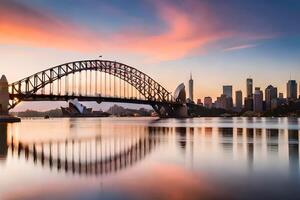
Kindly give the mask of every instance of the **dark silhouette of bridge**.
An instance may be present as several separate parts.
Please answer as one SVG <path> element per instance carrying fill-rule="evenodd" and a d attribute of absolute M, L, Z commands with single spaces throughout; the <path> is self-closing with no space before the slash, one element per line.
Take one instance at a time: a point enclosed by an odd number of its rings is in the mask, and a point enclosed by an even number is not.
<path fill-rule="evenodd" d="M 182 107 L 186 106 L 185 103 L 174 98 L 170 92 L 149 76 L 133 67 L 115 61 L 101 60 L 85 60 L 83 61 L 77 61 L 64 64 L 50 68 L 27 77 L 8 85 L 9 97 L 9 103 L 8 110 L 12 109 L 22 101 L 66 101 L 77 98 L 80 101 L 94 101 L 99 103 L 104 102 L 117 102 L 141 104 L 151 105 L 160 117 L 186 117 L 186 114 L 181 114 Z"/>
<path fill-rule="evenodd" d="M 12 153 L 17 152 L 18 157 L 24 156 L 26 160 L 43 166 L 47 166 L 51 169 L 57 169 L 57 171 L 67 173 L 71 172 L 72 174 L 90 176 L 104 175 L 114 173 L 131 166 L 145 158 L 160 142 L 159 137 L 147 136 L 145 137 L 141 137 L 133 138 L 130 143 L 126 143 L 125 138 L 117 144 L 111 144 L 112 140 L 107 143 L 108 138 L 94 137 L 96 138 L 81 138 L 77 139 L 55 140 L 28 143 L 22 142 L 14 143 L 12 138 L 12 143 L 8 144 L 7 148 L 11 148 Z"/>

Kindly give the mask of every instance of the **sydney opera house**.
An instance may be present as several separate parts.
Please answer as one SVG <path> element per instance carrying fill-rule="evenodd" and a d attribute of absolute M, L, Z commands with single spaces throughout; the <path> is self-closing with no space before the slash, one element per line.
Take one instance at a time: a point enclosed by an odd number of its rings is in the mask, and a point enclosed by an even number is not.
<path fill-rule="evenodd" d="M 68 102 L 69 106 L 67 107 L 61 107 L 62 112 L 64 117 L 104 117 L 109 115 L 110 114 L 100 111 L 93 111 L 92 108 L 88 108 L 80 103 L 78 100 L 79 99 L 73 99 Z"/>

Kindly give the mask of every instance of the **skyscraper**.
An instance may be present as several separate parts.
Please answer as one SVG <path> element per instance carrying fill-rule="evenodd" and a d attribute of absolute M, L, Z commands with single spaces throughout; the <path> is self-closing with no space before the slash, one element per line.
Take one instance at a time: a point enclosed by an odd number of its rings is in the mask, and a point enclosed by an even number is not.
<path fill-rule="evenodd" d="M 192 102 L 193 100 L 193 83 L 192 74 L 190 74 L 189 87 L 189 98 Z"/>
<path fill-rule="evenodd" d="M 249 78 L 246 80 L 247 89 L 246 87 L 247 91 L 247 97 L 252 97 L 253 95 L 253 79 Z"/>
<path fill-rule="evenodd" d="M 237 90 L 235 95 L 236 101 L 235 100 L 236 103 L 236 109 L 237 111 L 241 111 L 243 107 L 243 101 L 242 92 L 243 91 L 239 90 L 238 91 Z"/>
<path fill-rule="evenodd" d="M 297 82 L 294 80 L 289 80 L 287 83 L 287 98 L 291 100 L 293 100 L 297 99 Z"/>
<path fill-rule="evenodd" d="M 230 85 L 224 85 L 223 88 L 223 94 L 227 96 L 227 97 L 231 97 L 232 99 L 232 86 Z"/>
<path fill-rule="evenodd" d="M 261 113 L 263 110 L 263 93 L 258 86 L 257 88 L 256 86 L 255 91 L 253 95 L 253 111 L 256 112 Z"/>
<path fill-rule="evenodd" d="M 271 104 L 273 99 L 277 99 L 278 95 L 277 92 L 277 88 L 272 86 L 273 85 L 269 85 L 265 90 L 265 96 L 266 106 L 266 110 L 270 110 L 271 108 Z"/>

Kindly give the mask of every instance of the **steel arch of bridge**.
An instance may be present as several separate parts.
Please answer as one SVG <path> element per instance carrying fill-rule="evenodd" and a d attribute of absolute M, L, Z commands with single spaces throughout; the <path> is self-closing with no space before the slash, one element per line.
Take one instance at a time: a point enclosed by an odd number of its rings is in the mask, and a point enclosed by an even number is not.
<path fill-rule="evenodd" d="M 115 61 L 103 60 L 86 60 L 82 61 L 78 61 L 66 63 L 61 65 L 50 68 L 27 77 L 13 83 L 9 85 L 9 94 L 11 102 L 8 109 L 14 108 L 19 102 L 24 101 L 31 99 L 36 95 L 38 91 L 50 84 L 50 85 L 64 77 L 77 72 L 86 71 L 99 71 L 116 77 L 126 82 L 132 86 L 144 97 L 143 101 L 149 102 L 157 112 L 161 108 L 161 104 L 178 104 L 171 94 L 162 86 L 154 80 L 149 76 L 142 72 L 134 68 L 124 64 Z M 50 90 L 48 97 L 52 95 Z M 160 106 L 153 105 L 157 103 Z M 61 100 L 61 98 L 57 98 L 57 100 Z"/>

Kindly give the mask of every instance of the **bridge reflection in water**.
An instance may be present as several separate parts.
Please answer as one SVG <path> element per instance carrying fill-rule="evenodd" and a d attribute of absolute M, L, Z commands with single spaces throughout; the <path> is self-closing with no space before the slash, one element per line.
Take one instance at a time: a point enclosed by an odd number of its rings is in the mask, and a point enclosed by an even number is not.
<path fill-rule="evenodd" d="M 135 135 L 129 138 L 125 137 L 118 138 L 112 137 L 102 137 L 100 136 L 88 138 L 83 138 L 60 140 L 53 140 L 38 142 L 15 142 L 14 137 L 10 138 L 7 137 L 7 124 L 0 124 L 1 130 L 0 158 L 5 159 L 9 151 L 11 151 L 12 155 L 17 156 L 19 159 L 24 158 L 28 161 L 32 161 L 36 165 L 47 166 L 51 169 L 57 169 L 57 171 L 82 175 L 103 175 L 117 172 L 131 166 L 145 158 L 155 148 L 160 144 L 161 138 L 154 135 Z"/>
<path fill-rule="evenodd" d="M 61 172 L 83 175 L 101 175 L 114 173 L 131 166 L 141 161 L 159 146 L 170 151 L 168 154 L 174 153 L 174 146 L 182 150 L 180 156 L 185 156 L 192 161 L 193 166 L 200 162 L 203 164 L 211 162 L 220 163 L 224 163 L 225 160 L 234 161 L 238 160 L 238 164 L 247 163 L 250 169 L 257 167 L 263 163 L 270 163 L 279 164 L 288 167 L 291 173 L 299 172 L 299 137 L 300 131 L 296 129 L 243 128 L 221 127 L 160 127 L 155 122 L 146 127 L 136 129 L 137 134 L 127 135 L 122 135 L 121 133 L 117 136 L 104 135 L 88 138 L 77 138 L 62 140 L 53 140 L 33 142 L 19 141 L 14 137 L 7 133 L 7 124 L 0 124 L 0 160 L 4 161 L 10 152 L 15 157 L 33 162 L 37 166 L 46 166 Z"/>

